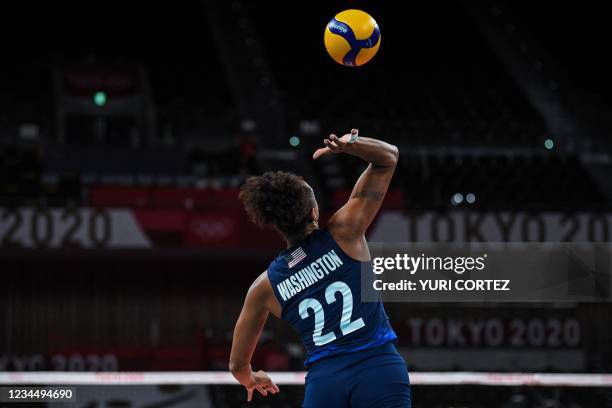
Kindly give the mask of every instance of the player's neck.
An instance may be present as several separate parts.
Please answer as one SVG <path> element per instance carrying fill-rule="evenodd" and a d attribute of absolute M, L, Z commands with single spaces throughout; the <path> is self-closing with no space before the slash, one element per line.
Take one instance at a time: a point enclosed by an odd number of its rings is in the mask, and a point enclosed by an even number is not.
<path fill-rule="evenodd" d="M 291 247 L 295 246 L 315 230 L 319 228 L 318 227 L 315 223 L 310 223 L 307 227 L 304 233 L 297 236 L 289 237 L 285 237 L 285 238 L 287 242 L 287 248 L 291 248 Z"/>

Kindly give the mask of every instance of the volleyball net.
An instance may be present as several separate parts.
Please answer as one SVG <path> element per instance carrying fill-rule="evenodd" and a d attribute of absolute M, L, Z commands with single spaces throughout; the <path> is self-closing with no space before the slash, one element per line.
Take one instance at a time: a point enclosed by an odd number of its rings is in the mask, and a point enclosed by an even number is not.
<path fill-rule="evenodd" d="M 281 408 L 300 407 L 304 396 L 305 372 L 269 372 L 270 377 L 280 386 L 281 392 L 266 398 L 256 395 L 252 403 L 247 403 L 245 391 L 228 372 L 205 371 L 199 372 L 0 372 L 0 388 L 11 386 L 18 390 L 30 387 L 71 387 L 74 393 L 73 403 L 46 401 L 47 408 L 78 407 L 101 407 L 118 408 L 145 407 L 210 408 L 255 407 Z M 612 374 L 560 373 L 528 373 L 472 372 L 411 372 L 410 377 L 412 386 L 413 408 L 449 408 L 453 407 L 476 408 L 541 408 L 575 408 L 610 407 L 612 402 Z"/>
<path fill-rule="evenodd" d="M 161 385 L 165 384 L 220 385 L 239 385 L 229 372 L 203 371 L 205 372 L 6 372 L 0 373 L 0 384 L 24 385 L 37 384 L 140 385 L 154 384 Z M 546 386 L 569 387 L 612 387 L 612 374 L 562 373 L 512 373 L 490 372 L 410 372 L 410 380 L 412 385 L 459 385 L 504 386 Z M 303 385 L 305 380 L 306 372 L 269 372 L 270 377 L 279 385 Z"/>

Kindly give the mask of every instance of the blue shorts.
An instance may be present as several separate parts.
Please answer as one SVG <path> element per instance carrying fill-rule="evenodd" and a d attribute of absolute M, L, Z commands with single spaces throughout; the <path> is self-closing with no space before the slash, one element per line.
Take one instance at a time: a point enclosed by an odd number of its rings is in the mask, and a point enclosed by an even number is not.
<path fill-rule="evenodd" d="M 342 354 L 322 359 L 312 364 L 309 368 L 305 382 L 304 408 L 362 408 L 411 408 L 411 397 L 407 366 L 398 352 L 394 343 L 391 342 L 378 347 L 349 354 Z"/>

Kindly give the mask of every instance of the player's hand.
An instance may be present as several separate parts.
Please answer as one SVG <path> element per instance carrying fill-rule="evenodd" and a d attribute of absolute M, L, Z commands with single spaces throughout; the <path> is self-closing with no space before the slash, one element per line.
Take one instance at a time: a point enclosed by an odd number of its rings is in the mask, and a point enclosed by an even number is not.
<path fill-rule="evenodd" d="M 279 388 L 274 383 L 271 379 L 264 371 L 260 370 L 252 373 L 250 382 L 244 385 L 247 391 L 247 402 L 252 400 L 253 391 L 256 390 L 262 395 L 267 397 L 268 393 L 275 394 L 279 392 Z"/>
<path fill-rule="evenodd" d="M 352 129 L 350 134 L 346 134 L 339 139 L 335 134 L 330 134 L 330 136 L 324 140 L 325 147 L 316 150 L 313 155 L 313 159 L 315 160 L 324 155 L 334 153 L 341 153 L 345 151 L 350 145 L 348 142 L 352 135 L 358 134 L 358 129 Z"/>

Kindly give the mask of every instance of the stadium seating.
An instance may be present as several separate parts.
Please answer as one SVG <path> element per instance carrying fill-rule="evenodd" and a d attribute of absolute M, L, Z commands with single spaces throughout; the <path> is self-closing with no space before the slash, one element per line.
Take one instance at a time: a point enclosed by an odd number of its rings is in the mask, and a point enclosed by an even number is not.
<path fill-rule="evenodd" d="M 370 64 L 353 70 L 338 66 L 325 54 L 320 42 L 310 40 L 322 36 L 325 21 L 321 21 L 319 11 L 304 10 L 292 17 L 292 25 L 300 28 L 301 35 L 278 36 L 278 26 L 266 24 L 265 8 L 250 7 L 251 14 L 268 48 L 266 54 L 286 94 L 287 103 L 294 109 L 295 117 L 320 120 L 323 129 L 341 131 L 360 126 L 364 133 L 415 145 L 437 146 L 441 144 L 489 146 L 540 146 L 546 133 L 542 121 L 492 52 L 482 36 L 459 5 L 441 7 L 437 2 L 417 2 L 410 5 L 410 12 L 396 15 L 384 11 L 393 6 L 381 3 L 363 5 L 371 14 L 386 16 L 379 22 L 382 34 L 381 54 Z M 329 18 L 344 5 L 339 2 L 331 2 Z M 402 102 L 389 106 L 389 100 Z M 419 41 L 422 36 L 428 37 L 426 42 Z M 453 70 L 446 68 L 452 62 Z"/>
<path fill-rule="evenodd" d="M 476 209 L 517 209 L 524 210 L 535 209 L 558 210 L 599 209 L 604 208 L 607 200 L 598 186 L 582 165 L 576 156 L 538 155 L 507 155 L 499 154 L 477 155 L 437 154 L 407 154 L 401 155 L 401 160 L 385 203 L 385 208 L 428 209 L 441 209 L 453 207 L 452 197 L 458 192 L 463 197 L 472 192 L 477 200 L 473 203 L 461 203 Z M 332 207 L 337 209 L 346 196 L 364 166 L 355 158 L 339 156 L 331 156 L 314 165 L 314 170 Z"/>
<path fill-rule="evenodd" d="M 452 208 L 451 198 L 457 193 L 465 196 L 471 192 L 477 199 L 471 206 L 480 209 L 544 209 L 551 210 L 604 209 L 608 201 L 602 190 L 575 155 L 541 154 L 478 153 L 477 151 L 464 153 L 439 152 L 403 153 L 384 205 L 385 209 L 420 208 Z M 49 174 L 48 164 L 40 149 L 5 145 L 0 151 L 0 204 L 5 205 L 36 205 L 61 206 L 80 204 L 102 207 L 163 208 L 223 208 L 239 206 L 237 187 L 245 177 L 243 164 L 235 151 L 228 150 L 226 155 L 191 155 L 191 174 L 158 175 L 152 174 L 145 176 L 129 172 L 105 178 L 103 170 L 89 183 L 86 173 L 74 170 L 57 168 Z M 332 155 L 308 164 L 315 179 L 308 180 L 320 187 L 320 204 L 324 210 L 338 208 L 346 199 L 355 181 L 366 165 L 358 159 L 350 156 Z M 122 180 L 127 182 L 118 184 L 112 180 Z"/>

